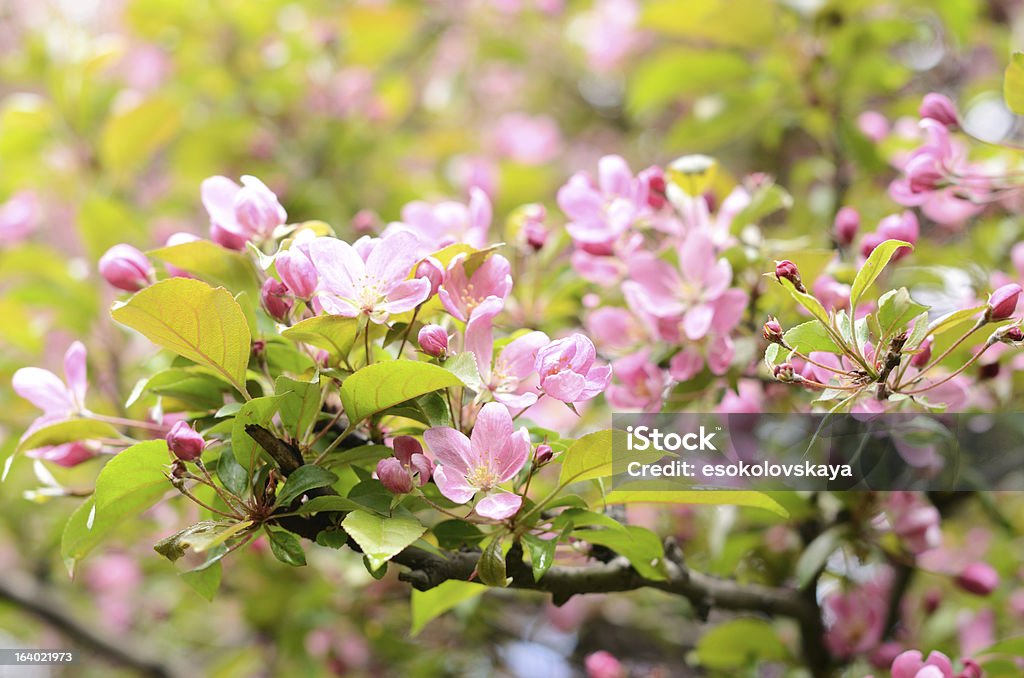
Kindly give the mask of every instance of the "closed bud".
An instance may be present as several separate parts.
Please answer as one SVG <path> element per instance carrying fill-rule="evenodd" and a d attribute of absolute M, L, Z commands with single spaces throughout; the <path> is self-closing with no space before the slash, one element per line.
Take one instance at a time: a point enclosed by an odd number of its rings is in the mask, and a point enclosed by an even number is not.
<path fill-rule="evenodd" d="M 183 461 L 194 461 L 200 457 L 205 445 L 205 439 L 182 419 L 172 427 L 166 437 L 166 441 L 171 452 L 179 459 Z"/>
<path fill-rule="evenodd" d="M 806 292 L 797 266 L 790 260 L 776 261 L 775 273 L 777 280 L 788 279 L 798 291 Z"/>
<path fill-rule="evenodd" d="M 415 277 L 428 279 L 431 285 L 430 292 L 430 296 L 435 295 L 439 287 L 443 284 L 445 276 L 445 272 L 443 267 L 439 261 L 433 257 L 427 257 L 419 263 L 416 269 Z"/>
<path fill-rule="evenodd" d="M 999 585 L 999 575 L 991 566 L 983 562 L 976 562 L 965 567 L 955 581 L 964 591 L 980 596 L 986 596 L 992 593 Z"/>
<path fill-rule="evenodd" d="M 284 322 L 288 317 L 292 309 L 294 302 L 285 285 L 279 281 L 273 278 L 268 278 L 263 285 L 261 289 L 261 301 L 264 308 L 271 317 L 280 322 Z"/>
<path fill-rule="evenodd" d="M 1016 344 L 1024 342 L 1024 332 L 1019 325 L 1013 325 L 1000 329 L 997 333 L 1000 342 L 1011 344 Z"/>
<path fill-rule="evenodd" d="M 253 235 L 263 237 L 269 237 L 277 227 L 285 223 L 287 216 L 284 208 L 280 205 L 276 196 L 264 183 L 255 177 L 246 175 L 241 178 L 243 186 L 236 195 L 234 201 L 234 210 L 237 221 L 245 230 Z"/>
<path fill-rule="evenodd" d="M 279 253 L 275 258 L 275 268 L 282 281 L 293 295 L 301 299 L 310 299 L 316 290 L 318 279 L 318 274 L 311 260 L 302 251 L 291 249 Z"/>
<path fill-rule="evenodd" d="M 796 373 L 792 364 L 788 362 L 784 362 L 773 367 L 773 375 L 777 380 L 788 383 L 793 383 L 802 380 L 802 377 Z"/>
<path fill-rule="evenodd" d="M 948 127 L 956 127 L 959 123 L 957 110 L 955 105 L 947 96 L 937 93 L 929 93 L 924 97 L 919 109 L 919 114 L 922 119 L 932 119 Z"/>
<path fill-rule="evenodd" d="M 546 216 L 546 211 L 542 204 L 527 205 L 524 209 L 524 219 L 522 227 L 522 234 L 525 242 L 533 251 L 538 251 L 543 248 L 547 241 L 548 237 L 548 230 L 545 224 Z"/>
<path fill-rule="evenodd" d="M 543 443 L 538 445 L 535 452 L 535 463 L 538 465 L 542 465 L 548 463 L 553 457 L 553 450 L 550 445 Z"/>
<path fill-rule="evenodd" d="M 847 206 L 840 209 L 836 215 L 834 222 L 834 235 L 837 242 L 844 246 L 849 246 L 855 238 L 860 226 L 860 216 L 858 212 L 855 208 Z"/>
<path fill-rule="evenodd" d="M 988 302 L 988 308 L 985 318 L 988 322 L 1004 320 L 1010 318 L 1015 312 L 1022 289 L 1020 285 L 1012 283 L 1001 286 L 990 295 Z"/>
<path fill-rule="evenodd" d="M 448 335 L 445 329 L 439 325 L 431 324 L 423 327 L 418 334 L 418 341 L 423 352 L 433 357 L 446 357 L 449 343 L 448 339 Z"/>
<path fill-rule="evenodd" d="M 941 589 L 933 588 L 926 592 L 922 602 L 924 610 L 927 615 L 931 615 L 935 613 L 941 605 L 943 598 L 943 593 Z"/>
<path fill-rule="evenodd" d="M 408 470 L 399 459 L 393 457 L 389 457 L 379 461 L 376 470 L 377 477 L 385 488 L 389 491 L 396 494 L 404 494 L 410 492 L 413 488 L 413 483 L 412 478 Z"/>
<path fill-rule="evenodd" d="M 784 345 L 783 334 L 783 328 L 777 319 L 771 316 L 763 325 L 763 338 L 770 343 Z"/>
<path fill-rule="evenodd" d="M 932 356 L 932 348 L 934 340 L 934 336 L 928 336 L 921 344 L 918 348 L 918 352 L 911 357 L 910 366 L 920 369 L 927 365 Z"/>
<path fill-rule="evenodd" d="M 985 674 L 978 663 L 969 658 L 965 658 L 961 660 L 963 668 L 956 678 L 983 678 Z"/>
<path fill-rule="evenodd" d="M 119 289 L 134 292 L 142 289 L 152 282 L 154 273 L 153 266 L 145 255 L 135 247 L 127 244 L 119 244 L 112 247 L 100 258 L 98 266 L 100 273 L 109 284 Z"/>

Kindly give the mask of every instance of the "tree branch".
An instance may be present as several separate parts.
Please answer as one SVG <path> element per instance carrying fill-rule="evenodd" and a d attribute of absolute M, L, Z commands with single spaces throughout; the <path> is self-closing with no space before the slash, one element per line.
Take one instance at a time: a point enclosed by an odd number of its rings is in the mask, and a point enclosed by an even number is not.
<path fill-rule="evenodd" d="M 0 577 L 0 600 L 5 600 L 31 614 L 61 632 L 72 642 L 95 653 L 110 662 L 135 671 L 140 675 L 158 678 L 174 678 L 186 674 L 139 652 L 136 648 L 143 645 L 139 642 L 123 642 L 116 640 L 116 635 L 99 633 L 88 623 L 70 616 L 53 596 L 35 579 L 26 575 L 8 571 Z"/>

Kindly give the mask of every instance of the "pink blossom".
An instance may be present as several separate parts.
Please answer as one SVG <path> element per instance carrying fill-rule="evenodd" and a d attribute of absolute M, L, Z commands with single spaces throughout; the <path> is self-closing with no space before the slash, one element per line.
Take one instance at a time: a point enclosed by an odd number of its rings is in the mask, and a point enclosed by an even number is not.
<path fill-rule="evenodd" d="M 900 538 L 903 545 L 909 552 L 916 554 L 938 547 L 941 542 L 940 515 L 937 509 L 923 498 L 920 494 L 912 492 L 891 492 L 886 499 L 886 510 L 893 532 Z"/>
<path fill-rule="evenodd" d="M 633 314 L 626 309 L 618 307 L 607 306 L 596 309 L 588 315 L 585 321 L 585 326 L 589 334 L 605 354 L 627 350 L 643 340 L 645 333 L 643 327 Z"/>
<path fill-rule="evenodd" d="M 493 143 L 498 154 L 525 165 L 539 165 L 549 162 L 560 153 L 562 144 L 561 133 L 555 120 L 547 115 L 532 116 L 524 113 L 508 113 L 498 118 L 493 133 Z"/>
<path fill-rule="evenodd" d="M 914 213 L 910 211 L 905 211 L 900 214 L 889 215 L 881 220 L 876 231 L 886 240 L 894 239 L 916 244 L 920 231 L 919 223 Z M 911 249 L 904 247 L 900 247 L 893 256 L 893 260 L 897 260 L 911 253 Z"/>
<path fill-rule="evenodd" d="M 617 360 L 612 364 L 617 383 L 609 385 L 606 395 L 609 404 L 618 409 L 640 410 L 646 412 L 655 412 L 661 409 L 663 398 L 663 393 L 668 384 L 668 378 L 664 371 L 649 359 L 649 350 L 645 349 Z"/>
<path fill-rule="evenodd" d="M 379 461 L 376 470 L 377 477 L 388 490 L 394 493 L 401 494 L 410 492 L 415 485 L 421 487 L 428 482 L 433 472 L 434 464 L 423 452 L 422 446 L 415 438 L 408 436 L 397 436 L 393 442 L 393 456 Z"/>
<path fill-rule="evenodd" d="M 747 301 L 747 295 L 740 290 L 729 288 L 733 270 L 726 259 L 719 259 L 710 240 L 702 233 L 694 231 L 685 238 L 678 250 L 679 262 L 678 269 L 648 253 L 636 255 L 630 263 L 629 270 L 630 279 L 622 284 L 623 292 L 631 305 L 657 318 L 679 317 L 683 332 L 689 340 L 699 340 L 710 332 L 721 334 L 729 332 L 739 322 Z"/>
<path fill-rule="evenodd" d="M 543 332 L 533 331 L 516 338 L 502 349 L 496 360 L 494 359 L 493 318 L 502 311 L 502 301 L 496 297 L 489 297 L 476 308 L 466 325 L 465 340 L 466 348 L 474 355 L 479 375 L 484 386 L 497 401 L 514 408 L 528 408 L 537 401 L 537 394 L 528 388 L 527 381 L 534 373 L 538 351 L 551 341 Z"/>
<path fill-rule="evenodd" d="M 26 451 L 26 456 L 70 468 L 96 456 L 96 450 L 86 442 L 76 441 L 59 445 L 42 447 Z"/>
<path fill-rule="evenodd" d="M 381 239 L 379 244 L 374 247 L 365 261 L 353 246 L 336 238 L 321 237 L 308 242 L 308 252 L 320 278 L 316 297 L 326 313 L 349 317 L 366 316 L 375 323 L 385 323 L 391 315 L 409 311 L 428 299 L 431 283 L 425 278 L 407 278 L 416 262 L 418 243 L 410 234 L 398 232 Z"/>
<path fill-rule="evenodd" d="M 887 613 L 887 597 L 888 581 L 887 577 L 878 577 L 857 588 L 833 593 L 826 598 L 823 605 L 827 628 L 825 641 L 830 651 L 838 657 L 847 658 L 868 652 L 878 645 L 881 639 Z"/>
<path fill-rule="evenodd" d="M 435 251 L 455 243 L 463 243 L 479 249 L 486 247 L 492 215 L 492 208 L 490 200 L 485 192 L 478 188 L 470 188 L 470 199 L 468 205 L 452 201 L 448 201 L 432 204 L 422 201 L 415 201 L 408 204 L 402 209 L 402 222 L 390 225 L 385 231 L 385 236 L 396 230 L 404 230 L 413 233 L 423 244 L 428 251 Z"/>
<path fill-rule="evenodd" d="M 33 192 L 23 191 L 13 195 L 0 206 L 0 243 L 8 247 L 28 237 L 37 226 L 39 219 L 39 200 Z"/>
<path fill-rule="evenodd" d="M 286 222 L 287 216 L 276 195 L 261 181 L 254 176 L 245 175 L 241 177 L 242 187 L 227 177 L 215 176 L 204 180 L 201 187 L 202 202 L 211 219 L 211 234 L 217 242 L 232 249 L 241 249 L 246 241 L 267 239 L 272 236 L 274 229 Z"/>
<path fill-rule="evenodd" d="M 889 121 L 884 115 L 876 111 L 865 111 L 858 116 L 857 121 L 857 127 L 867 138 L 876 143 L 883 141 L 888 136 L 890 129 Z"/>
<path fill-rule="evenodd" d="M 594 71 L 603 72 L 613 70 L 635 49 L 639 42 L 636 26 L 640 17 L 640 8 L 636 0 L 595 0 L 592 8 L 577 20 L 577 30 L 573 33 L 586 54 L 589 65 Z"/>
<path fill-rule="evenodd" d="M 587 678 L 623 678 L 626 674 L 621 662 L 610 653 L 602 650 L 586 656 L 585 663 Z"/>
<path fill-rule="evenodd" d="M 612 368 L 608 365 L 595 364 L 596 350 L 590 339 L 578 333 L 566 338 L 554 341 L 539 350 L 537 354 L 535 368 L 540 377 L 540 385 L 546 394 L 567 403 L 572 403 L 592 399 L 606 389 L 611 378 Z"/>
<path fill-rule="evenodd" d="M 310 299 L 315 293 L 318 281 L 317 271 L 310 258 L 306 245 L 293 245 L 290 249 L 279 252 L 275 257 L 274 262 L 277 273 L 281 280 L 295 297 L 306 300 Z"/>
<path fill-rule="evenodd" d="M 994 609 L 984 609 L 976 612 L 962 612 L 958 621 L 958 637 L 961 654 L 969 656 L 979 653 L 996 643 L 996 623 Z"/>
<path fill-rule="evenodd" d="M 834 226 L 833 230 L 836 241 L 842 245 L 847 246 L 852 243 L 855 238 L 860 225 L 860 215 L 854 207 L 845 206 L 838 211 L 834 220 Z"/>
<path fill-rule="evenodd" d="M 959 124 L 959 120 L 957 110 L 955 105 L 947 96 L 934 92 L 925 95 L 919 109 L 919 114 L 922 119 L 930 119 L 948 127 L 954 127 Z"/>
<path fill-rule="evenodd" d="M 476 504 L 475 510 L 481 516 L 496 520 L 503 520 L 515 515 L 522 503 L 522 497 L 500 489 L 499 485 L 510 480 L 521 470 L 529 456 L 531 448 L 529 435 L 525 427 L 514 430 L 511 416 L 507 408 L 498 402 L 484 404 L 479 413 L 470 438 L 459 431 L 446 427 L 434 427 L 424 432 L 424 439 L 439 463 L 434 472 L 434 478 L 442 494 L 455 503 L 466 504 L 480 491 L 488 494 Z"/>
<path fill-rule="evenodd" d="M 986 563 L 978 561 L 969 564 L 961 571 L 956 580 L 957 584 L 965 591 L 980 596 L 986 596 L 992 593 L 999 585 L 999 576 L 994 568 Z"/>
<path fill-rule="evenodd" d="M 598 170 L 598 180 L 596 185 L 587 174 L 582 172 L 573 175 L 566 184 L 559 189 L 557 199 L 560 207 L 570 220 L 566 228 L 576 244 L 601 244 L 608 245 L 629 228 L 646 210 L 648 186 L 647 182 L 633 175 L 625 160 L 618 156 L 611 155 L 600 158 Z"/>
<path fill-rule="evenodd" d="M 81 342 L 75 341 L 67 350 L 64 357 L 64 368 L 65 380 L 61 379 L 51 371 L 36 367 L 25 367 L 16 371 L 12 379 L 13 390 L 20 396 L 28 400 L 43 411 L 42 415 L 35 420 L 29 429 L 29 432 L 47 424 L 87 412 L 85 408 L 85 398 L 87 387 L 86 349 Z"/>
<path fill-rule="evenodd" d="M 851 290 L 850 285 L 844 284 L 837 281 L 831 275 L 823 274 L 817 278 L 812 286 L 813 293 L 827 310 L 837 310 L 845 308 L 849 305 Z"/>
<path fill-rule="evenodd" d="M 512 290 L 511 263 L 502 255 L 490 255 L 471 275 L 467 276 L 466 267 L 468 258 L 464 253 L 453 258 L 448 267 L 444 282 L 438 291 L 438 296 L 445 309 L 454 317 L 464 322 L 468 320 L 474 309 L 490 296 L 503 301 Z"/>
<path fill-rule="evenodd" d="M 952 663 L 948 657 L 940 652 L 934 651 L 930 653 L 927 659 L 923 659 L 921 652 L 914 650 L 909 650 L 898 655 L 891 665 L 892 678 L 953 678 L 953 668 Z"/>

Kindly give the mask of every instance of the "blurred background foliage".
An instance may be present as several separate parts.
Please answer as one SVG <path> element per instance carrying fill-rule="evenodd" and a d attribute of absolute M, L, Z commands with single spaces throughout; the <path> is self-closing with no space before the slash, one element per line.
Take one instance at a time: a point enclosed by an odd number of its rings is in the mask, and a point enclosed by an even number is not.
<path fill-rule="evenodd" d="M 28 193 L 35 201 L 28 234 L 0 222 L 0 384 L 27 363 L 55 367 L 72 336 L 86 338 L 95 409 L 116 411 L 152 350 L 128 343 L 105 314 L 112 297 L 95 271 L 99 255 L 118 241 L 152 250 L 178 230 L 206 234 L 208 223 L 199 201 L 200 180 L 215 174 L 260 176 L 279 195 L 292 221 L 322 219 L 349 236 L 393 219 L 410 199 L 464 198 L 469 186 L 483 186 L 495 199 L 497 225 L 520 203 L 544 202 L 559 223 L 554 193 L 573 171 L 593 168 L 600 155 L 619 152 L 637 169 L 697 151 L 717 157 L 728 176 L 768 172 L 794 196 L 793 209 L 769 230 L 810 250 L 829 247 L 828 232 L 837 207 L 855 203 L 868 223 L 898 209 L 883 190 L 893 170 L 857 125 L 861 112 L 877 110 L 891 120 L 914 115 L 923 92 L 943 91 L 958 101 L 970 132 L 988 139 L 1013 139 L 1017 122 L 1001 105 L 1002 73 L 1023 8 L 1016 0 L 567 0 L 363 0 L 0 0 L 0 202 Z M 136 649 L 208 676 L 293 675 L 569 675 L 587 652 L 604 648 L 629 658 L 635 668 L 683 676 L 700 632 L 685 623 L 664 624 L 667 615 L 688 616 L 684 602 L 648 592 L 576 601 L 557 611 L 538 596 L 497 592 L 432 624 L 416 639 L 409 638 L 408 588 L 391 577 L 373 582 L 354 556 L 320 549 L 310 553 L 312 567 L 294 571 L 258 554 L 231 561 L 218 601 L 210 606 L 180 580 L 140 534 L 164 534 L 180 523 L 173 507 L 160 507 L 123 530 L 120 549 L 96 555 L 72 584 L 56 564 L 60 528 L 74 504 L 67 499 L 25 501 L 22 492 L 39 484 L 29 463 L 18 463 L 0 491 L 0 568 L 36 576 L 76 615 L 105 633 L 145 642 Z M 769 542 L 764 515 L 723 509 L 654 511 L 638 517 L 696 545 L 709 572 L 771 581 L 779 560 L 794 553 Z M 939 234 L 917 250 L 918 263 L 943 263 L 978 272 L 1006 265 L 1007 245 L 1020 239 L 1017 221 L 1000 217 L 983 220 L 967 233 Z M 735 675 L 737 651 L 754 636 L 768 639 L 754 654 L 773 659 L 787 652 L 775 637 L 729 621 L 695 647 L 711 675 Z M 14 607 L 0 605 L 0 646 L 61 647 L 61 637 Z M 0 450 L 6 458 L 33 411 L 7 387 L 0 388 Z M 922 627 L 922 641 L 947 642 L 957 623 L 948 612 Z M 124 669 L 87 662 L 66 675 L 112 675 Z M 87 488 L 94 468 L 52 471 Z M 1013 559 L 1008 546 L 989 553 L 993 563 Z"/>

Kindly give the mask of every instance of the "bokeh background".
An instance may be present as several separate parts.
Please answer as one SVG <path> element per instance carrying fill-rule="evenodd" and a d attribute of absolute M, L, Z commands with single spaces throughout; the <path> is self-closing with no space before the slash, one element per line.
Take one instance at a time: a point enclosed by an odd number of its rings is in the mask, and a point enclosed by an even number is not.
<path fill-rule="evenodd" d="M 151 249 L 179 230 L 205 235 L 209 224 L 199 200 L 199 183 L 212 174 L 260 176 L 280 197 L 292 221 L 322 219 L 343 236 L 376 230 L 412 199 L 465 198 L 470 187 L 482 187 L 494 200 L 497 225 L 521 203 L 544 202 L 559 223 L 555 192 L 575 170 L 593 168 L 602 154 L 621 153 L 636 169 L 693 152 L 714 155 L 729 174 L 769 173 L 794 196 L 793 209 L 769 227 L 778 238 L 821 237 L 842 204 L 856 204 L 867 223 L 897 209 L 883 189 L 892 175 L 883 144 L 871 141 L 872 125 L 900 125 L 928 91 L 943 91 L 958 101 L 968 132 L 988 140 L 1015 140 L 1018 121 L 1002 106 L 1002 71 L 1024 18 L 1024 4 L 1015 0 L 442 0 L 435 1 L 133 0 L 0 0 L 0 303 L 0 384 L 24 364 L 56 368 L 69 341 L 81 337 L 89 347 L 92 398 L 116 406 L 131 389 L 152 349 L 129 342 L 105 312 L 114 297 L 95 271 L 98 257 L 115 242 Z M 647 592 L 576 600 L 556 610 L 539 595 L 498 591 L 435 622 L 410 638 L 409 590 L 392 576 L 374 582 L 354 554 L 315 549 L 307 569 L 287 569 L 259 550 L 226 564 L 223 589 L 212 605 L 194 593 L 148 545 L 181 524 L 176 507 L 160 506 L 121 530 L 113 545 L 89 558 L 71 582 L 59 562 L 60 529 L 77 500 L 47 497 L 33 463 L 19 458 L 0 490 L 0 582 L 132 655 L 134 669 L 117 662 L 19 605 L 0 599 L 0 647 L 81 647 L 89 656 L 63 676 L 135 675 L 150 660 L 195 676 L 348 675 L 575 675 L 593 650 L 610 650 L 643 675 L 702 675 L 687 661 L 703 631 L 682 601 Z M 635 518 L 698 547 L 706 570 L 720 575 L 770 572 L 794 556 L 786 535 L 735 509 L 632 509 Z M 1001 266 L 1021 231 L 1015 218 L 995 215 L 954 234 L 939 232 L 921 260 L 958 260 L 968 277 Z M 964 654 L 978 628 L 1019 628 L 1024 600 L 1007 596 L 994 603 L 965 600 L 920 623 L 922 640 Z M 954 544 L 1012 570 L 1013 543 L 973 530 L 970 513 L 948 529 Z M 6 386 L 0 387 L 0 457 L 7 457 L 35 412 Z M 703 649 L 711 675 L 729 675 L 736 638 Z M 64 485 L 89 487 L 96 468 L 50 469 Z"/>

